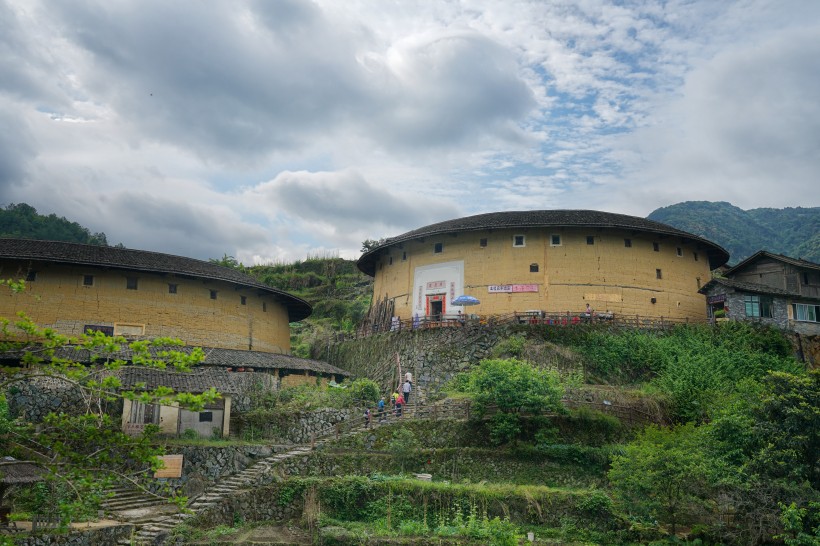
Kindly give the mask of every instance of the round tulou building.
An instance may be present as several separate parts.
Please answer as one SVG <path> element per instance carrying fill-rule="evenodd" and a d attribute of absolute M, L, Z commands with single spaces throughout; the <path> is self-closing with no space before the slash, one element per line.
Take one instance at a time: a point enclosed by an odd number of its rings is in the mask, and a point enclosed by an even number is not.
<path fill-rule="evenodd" d="M 362 255 L 358 262 L 359 269 L 374 278 L 374 303 L 385 301 L 392 303 L 393 314 L 403 320 L 425 317 L 454 317 L 460 313 L 480 316 L 530 312 L 553 314 L 585 312 L 588 304 L 598 315 L 662 317 L 684 320 L 706 320 L 704 297 L 697 291 L 711 278 L 710 271 L 725 264 L 729 257 L 727 251 L 709 240 L 654 221 L 626 215 L 587 210 L 543 210 L 488 213 L 436 223 L 381 241 Z M 468 307 L 455 306 L 452 301 L 462 295 L 475 296 L 481 303 Z"/>
<path fill-rule="evenodd" d="M 23 311 L 38 325 L 51 328 L 62 334 L 76 336 L 91 330 L 134 338 L 172 337 L 181 339 L 189 345 L 223 349 L 288 354 L 290 350 L 289 322 L 300 321 L 311 314 L 311 306 L 302 299 L 262 284 L 249 275 L 205 261 L 147 251 L 61 242 L 12 239 L 0 239 L 0 278 L 23 278 L 27 280 L 25 293 L 0 292 L 0 316 L 14 317 L 17 312 Z"/>

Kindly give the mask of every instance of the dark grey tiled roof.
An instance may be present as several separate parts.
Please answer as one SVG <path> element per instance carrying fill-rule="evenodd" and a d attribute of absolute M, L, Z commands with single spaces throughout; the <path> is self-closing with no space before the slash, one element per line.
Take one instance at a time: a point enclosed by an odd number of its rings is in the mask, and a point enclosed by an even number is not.
<path fill-rule="evenodd" d="M 7 485 L 30 483 L 42 481 L 46 472 L 40 467 L 31 463 L 19 462 L 14 458 L 9 456 L 0 457 L 0 462 L 8 463 L 0 466 L 0 483 Z"/>
<path fill-rule="evenodd" d="M 706 294 L 715 286 L 719 285 L 734 289 L 740 292 L 746 292 L 769 295 L 789 297 L 796 300 L 805 301 L 820 301 L 820 298 L 816 298 L 802 295 L 798 293 L 788 291 L 778 288 L 756 283 L 745 282 L 726 278 L 714 278 L 699 289 L 699 293 Z"/>
<path fill-rule="evenodd" d="M 792 258 L 781 254 L 772 253 L 762 249 L 726 271 L 724 275 L 730 275 L 745 268 L 750 264 L 764 257 L 789 264 L 799 268 L 809 269 L 817 271 L 820 271 L 820 264 L 805 260 Z"/>
<path fill-rule="evenodd" d="M 232 380 L 232 374 L 222 369 L 197 369 L 188 373 L 183 373 L 167 370 L 138 366 L 120 368 L 115 374 L 121 379 L 124 389 L 152 389 L 162 386 L 171 387 L 175 392 L 198 393 L 206 391 L 212 387 L 222 394 L 236 394 L 239 390 Z"/>
<path fill-rule="evenodd" d="M 375 275 L 375 263 L 380 250 L 392 245 L 415 239 L 459 232 L 498 229 L 554 227 L 588 227 L 617 228 L 685 238 L 705 245 L 712 270 L 728 261 L 729 255 L 725 249 L 706 239 L 661 223 L 643 218 L 626 215 L 590 210 L 535 210 L 533 211 L 512 211 L 488 213 L 450 220 L 426 226 L 385 240 L 377 247 L 363 254 L 357 264 L 361 271 L 371 276 Z"/>
<path fill-rule="evenodd" d="M 254 351 L 246 351 L 215 348 L 205 349 L 206 358 L 202 365 L 230 367 L 249 367 L 267 369 L 307 370 L 317 372 L 345 376 L 351 376 L 350 372 L 321 361 L 300 358 L 289 355 Z"/>
<path fill-rule="evenodd" d="M 120 269 L 130 271 L 186 275 L 199 278 L 228 282 L 244 287 L 256 289 L 262 292 L 273 295 L 287 307 L 290 322 L 299 321 L 309 316 L 312 311 L 311 306 L 302 299 L 264 284 L 249 275 L 236 270 L 201 260 L 148 251 L 63 242 L 0 238 L 0 258 L 27 260 Z"/>
<path fill-rule="evenodd" d="M 258 369 L 274 369 L 308 371 L 349 377 L 351 373 L 322 361 L 300 358 L 289 355 L 256 351 L 250 351 L 214 348 L 203 348 L 206 358 L 198 367 L 216 367 L 227 368 L 248 367 Z M 63 347 L 55 352 L 55 356 L 89 364 L 95 361 L 99 363 L 101 359 L 94 359 L 92 352 L 84 349 L 78 350 L 73 347 Z M 163 350 L 171 350 L 190 354 L 193 348 L 189 346 L 180 347 L 154 348 L 149 349 L 153 357 L 157 357 L 159 352 Z M 109 356 L 110 360 L 117 358 L 129 362 L 133 354 L 129 348 L 125 348 Z M 23 355 L 18 352 L 5 352 L 0 355 L 0 360 L 17 361 L 21 359 Z"/>

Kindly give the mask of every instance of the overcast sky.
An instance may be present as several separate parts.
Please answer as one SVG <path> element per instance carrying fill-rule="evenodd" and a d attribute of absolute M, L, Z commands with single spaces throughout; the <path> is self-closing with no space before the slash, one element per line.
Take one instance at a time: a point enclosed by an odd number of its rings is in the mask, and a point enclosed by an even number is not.
<path fill-rule="evenodd" d="M 392 236 L 438 221 L 481 212 L 530 209 L 587 208 L 645 216 L 656 208 L 687 200 L 725 200 L 742 207 L 820 206 L 820 0 L 452 1 L 271 0 L 252 2 L 220 0 L 0 0 L 0 204 L 27 202 L 45 214 L 53 212 L 108 235 L 108 242 L 205 259 L 230 254 L 246 264 L 302 259 L 309 254 L 357 257 L 363 240 Z"/>

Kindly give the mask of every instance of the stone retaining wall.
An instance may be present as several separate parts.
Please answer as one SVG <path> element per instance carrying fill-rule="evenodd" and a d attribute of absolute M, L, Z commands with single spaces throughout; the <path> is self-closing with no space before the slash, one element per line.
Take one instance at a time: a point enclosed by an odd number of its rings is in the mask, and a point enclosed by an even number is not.
<path fill-rule="evenodd" d="M 77 529 L 61 534 L 57 533 L 28 535 L 21 537 L 14 537 L 14 546 L 110 546 L 117 543 L 120 539 L 126 539 L 130 537 L 133 531 L 133 524 L 123 524 L 114 526 L 83 530 Z"/>
<path fill-rule="evenodd" d="M 458 327 L 436 328 L 384 333 L 364 338 L 346 341 L 327 348 L 324 358 L 328 363 L 346 370 L 360 377 L 366 377 L 378 382 L 385 392 L 397 386 L 396 356 L 398 352 L 403 373 L 408 371 L 413 374 L 417 399 L 424 400 L 435 393 L 456 374 L 469 368 L 490 356 L 493 348 L 497 343 L 510 335 L 512 326 L 506 325 L 492 325 L 468 324 Z"/>
<path fill-rule="evenodd" d="M 248 446 L 229 446 L 223 447 L 201 446 L 169 446 L 167 450 L 168 454 L 182 454 L 183 458 L 182 476 L 178 478 L 168 478 L 158 480 L 152 483 L 151 488 L 155 493 L 160 493 L 166 485 L 178 490 L 184 495 L 190 497 L 196 496 L 202 493 L 212 484 L 231 475 L 241 472 L 261 459 L 271 456 L 274 452 L 273 447 L 258 445 Z"/>

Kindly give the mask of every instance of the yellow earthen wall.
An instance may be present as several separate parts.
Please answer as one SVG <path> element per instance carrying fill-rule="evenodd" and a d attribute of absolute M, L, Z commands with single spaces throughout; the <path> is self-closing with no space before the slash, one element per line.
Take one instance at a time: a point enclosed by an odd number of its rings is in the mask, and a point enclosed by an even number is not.
<path fill-rule="evenodd" d="M 525 230 L 496 230 L 426 238 L 424 242 L 414 241 L 391 247 L 377 262 L 374 287 L 374 301 L 384 297 L 395 298 L 396 313 L 403 319 L 412 318 L 414 268 L 438 263 L 464 261 L 464 292 L 481 300 L 481 305 L 463 308 L 465 313 L 500 314 L 539 309 L 550 313 L 583 311 L 588 303 L 598 312 L 610 311 L 617 314 L 700 320 L 706 319 L 704 296 L 696 291 L 711 278 L 706 249 L 678 238 L 611 229 L 546 228 Z M 538 293 L 488 293 L 488 285 L 504 285 L 508 284 L 539 284 Z M 525 235 L 525 247 L 513 247 L 513 235 Z M 561 235 L 561 246 L 551 246 L 551 234 Z M 443 252 L 433 253 L 434 243 L 443 243 Z M 530 264 L 539 264 L 538 273 L 530 273 Z M 481 238 L 487 238 L 487 246 L 482 248 L 478 243 Z M 630 238 L 633 246 L 625 247 L 624 238 Z M 587 244 L 587 236 L 594 236 L 594 245 Z M 656 279 L 656 269 L 661 269 L 662 279 Z M 659 243 L 659 252 L 653 251 L 653 242 Z M 681 248 L 683 256 L 677 256 L 677 246 Z"/>
<path fill-rule="evenodd" d="M 317 376 L 306 373 L 291 373 L 283 376 L 280 381 L 280 388 L 296 387 L 297 386 L 304 385 L 317 386 Z M 319 376 L 319 385 L 324 387 L 326 387 L 332 377 Z"/>
<path fill-rule="evenodd" d="M 144 338 L 171 337 L 180 339 L 189 345 L 269 352 L 288 353 L 290 349 L 290 336 L 287 309 L 272 296 L 259 294 L 253 289 L 239 289 L 227 282 L 182 278 L 169 275 L 50 264 L 20 264 L 5 262 L 0 270 L 1 278 L 24 277 L 29 269 L 37 271 L 36 280 L 26 283 L 25 293 L 14 294 L 9 290 L 0 290 L 0 317 L 14 318 L 18 311 L 23 311 L 39 325 L 52 328 L 65 335 L 80 335 L 85 325 L 113 326 L 118 331 L 138 332 L 144 330 Z M 126 277 L 138 277 L 138 290 L 126 290 Z M 94 275 L 93 286 L 83 286 L 83 275 Z M 169 283 L 177 284 L 177 294 L 169 293 Z M 217 300 L 210 299 L 210 290 L 217 290 Z M 241 296 L 246 296 L 246 305 L 241 305 Z"/>

